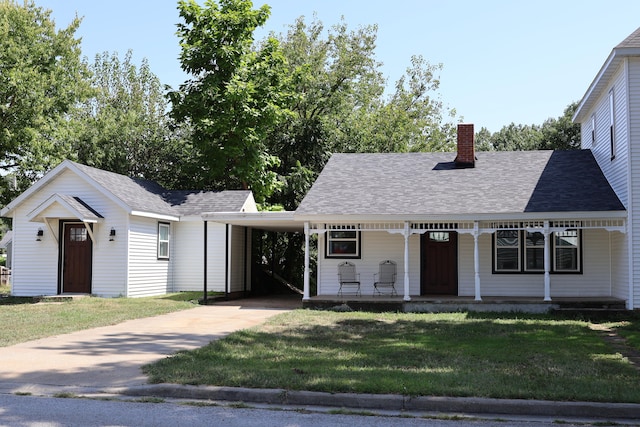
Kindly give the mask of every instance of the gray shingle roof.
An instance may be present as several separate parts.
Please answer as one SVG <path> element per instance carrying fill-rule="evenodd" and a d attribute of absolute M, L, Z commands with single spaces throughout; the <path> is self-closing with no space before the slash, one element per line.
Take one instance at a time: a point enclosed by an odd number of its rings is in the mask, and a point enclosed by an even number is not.
<path fill-rule="evenodd" d="M 84 165 L 75 162 L 74 165 L 123 202 L 133 210 L 138 211 L 178 216 L 187 215 L 199 215 L 205 212 L 239 212 L 251 192 L 247 190 L 241 190 L 237 191 L 229 190 L 219 192 L 213 191 L 175 191 L 167 190 L 155 182 L 137 178 L 133 178 Z"/>
<path fill-rule="evenodd" d="M 640 48 L 640 28 L 638 28 L 624 40 L 615 47 L 617 48 Z"/>
<path fill-rule="evenodd" d="M 58 194 L 59 197 L 65 201 L 79 213 L 81 214 L 82 218 L 87 218 L 96 219 L 104 218 L 101 214 L 95 210 L 80 198 L 62 194 Z"/>
<path fill-rule="evenodd" d="M 625 209 L 609 185 L 589 150 L 563 151 L 477 152 L 476 168 L 456 169 L 453 163 L 456 153 L 338 154 L 334 154 L 296 211 L 297 215 L 447 215 L 519 213 L 530 212 L 612 211 Z"/>
<path fill-rule="evenodd" d="M 227 190 L 219 192 L 205 191 L 171 191 L 166 193 L 165 198 L 169 204 L 183 215 L 187 216 L 192 215 L 199 215 L 205 212 L 240 212 L 251 193 L 249 190 Z"/>

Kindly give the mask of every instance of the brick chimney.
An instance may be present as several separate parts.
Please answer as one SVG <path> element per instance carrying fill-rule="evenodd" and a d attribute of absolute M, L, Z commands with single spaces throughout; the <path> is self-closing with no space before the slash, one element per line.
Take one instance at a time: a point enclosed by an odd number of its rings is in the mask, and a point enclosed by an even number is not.
<path fill-rule="evenodd" d="M 455 159 L 455 163 L 457 167 L 467 168 L 471 168 L 475 166 L 475 159 L 476 161 L 475 153 L 474 130 L 474 124 L 458 124 L 457 129 L 457 155 Z"/>

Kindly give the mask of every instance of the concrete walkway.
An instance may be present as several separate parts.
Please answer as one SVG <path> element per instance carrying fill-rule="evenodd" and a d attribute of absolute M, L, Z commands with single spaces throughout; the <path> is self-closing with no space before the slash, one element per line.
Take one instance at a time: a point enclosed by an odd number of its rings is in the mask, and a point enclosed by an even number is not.
<path fill-rule="evenodd" d="M 50 337 L 6 347 L 0 348 L 0 392 L 25 392 L 27 388 L 40 386 L 69 386 L 102 388 L 128 387 L 146 384 L 148 379 L 141 371 L 142 365 L 161 359 L 179 351 L 201 347 L 232 332 L 262 323 L 268 318 L 301 305 L 299 300 L 284 300 L 279 302 L 275 300 L 239 300 L 213 305 L 203 306 L 159 316 L 128 321 L 119 324 Z"/>

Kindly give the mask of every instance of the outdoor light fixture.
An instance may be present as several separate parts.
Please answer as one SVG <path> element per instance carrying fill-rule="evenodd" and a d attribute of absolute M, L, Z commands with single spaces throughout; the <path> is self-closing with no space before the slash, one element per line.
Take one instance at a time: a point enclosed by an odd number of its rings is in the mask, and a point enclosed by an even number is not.
<path fill-rule="evenodd" d="M 109 241 L 114 241 L 116 236 L 116 230 L 112 227 L 109 234 Z"/>
<path fill-rule="evenodd" d="M 36 241 L 41 241 L 43 237 L 44 233 L 42 228 L 39 228 L 36 234 Z"/>

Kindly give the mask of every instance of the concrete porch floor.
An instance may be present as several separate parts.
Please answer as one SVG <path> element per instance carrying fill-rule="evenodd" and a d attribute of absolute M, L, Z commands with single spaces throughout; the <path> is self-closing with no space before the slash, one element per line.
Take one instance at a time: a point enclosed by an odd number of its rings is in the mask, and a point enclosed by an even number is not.
<path fill-rule="evenodd" d="M 513 312 L 542 313 L 558 311 L 613 312 L 626 311 L 625 300 L 612 297 L 562 297 L 554 298 L 550 301 L 544 301 L 542 297 L 527 297 L 493 296 L 483 297 L 482 301 L 475 301 L 473 297 L 433 295 L 411 296 L 411 301 L 404 301 L 402 296 L 349 296 L 320 295 L 311 297 L 309 301 L 303 301 L 303 308 L 322 309 L 336 309 L 370 311 L 423 312 L 450 312 L 465 311 L 488 312 Z"/>

